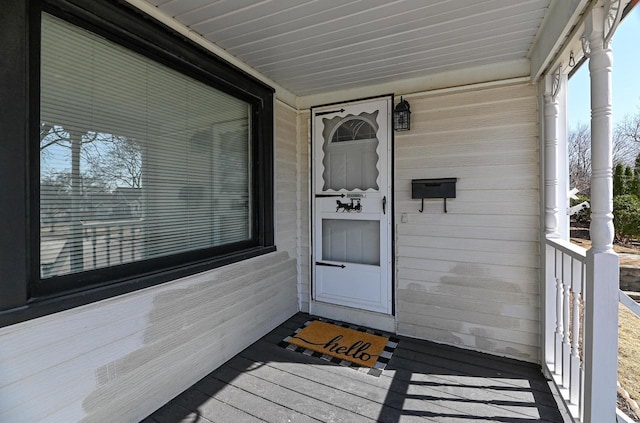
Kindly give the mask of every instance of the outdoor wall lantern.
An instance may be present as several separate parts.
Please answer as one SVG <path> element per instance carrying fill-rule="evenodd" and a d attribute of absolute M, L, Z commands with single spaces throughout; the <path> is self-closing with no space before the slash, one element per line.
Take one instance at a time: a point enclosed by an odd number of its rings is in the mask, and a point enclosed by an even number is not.
<path fill-rule="evenodd" d="M 394 127 L 395 131 L 406 131 L 410 130 L 410 118 L 411 112 L 409 103 L 401 97 L 400 102 L 395 106 L 394 111 Z"/>

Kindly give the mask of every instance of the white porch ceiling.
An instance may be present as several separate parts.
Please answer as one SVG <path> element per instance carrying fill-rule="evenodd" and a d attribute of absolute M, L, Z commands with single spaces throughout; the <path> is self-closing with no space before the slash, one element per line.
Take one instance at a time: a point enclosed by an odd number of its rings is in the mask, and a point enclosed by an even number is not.
<path fill-rule="evenodd" d="M 454 71 L 486 66 L 529 68 L 521 65 L 528 62 L 530 51 L 552 0 L 144 0 L 164 14 L 176 20 L 298 96 L 305 96 L 434 75 Z"/>

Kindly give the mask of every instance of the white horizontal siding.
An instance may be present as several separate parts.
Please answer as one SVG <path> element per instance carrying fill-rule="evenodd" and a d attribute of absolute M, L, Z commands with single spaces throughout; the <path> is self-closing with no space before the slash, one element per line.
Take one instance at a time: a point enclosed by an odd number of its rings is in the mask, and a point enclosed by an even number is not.
<path fill-rule="evenodd" d="M 539 259 L 537 254 L 531 255 L 516 252 L 512 253 L 497 252 L 487 251 L 483 249 L 478 249 L 464 248 L 464 244 L 466 240 L 463 235 L 458 235 L 457 238 L 460 242 L 460 248 L 456 249 L 446 249 L 438 247 L 427 248 L 421 247 L 409 247 L 402 245 L 398 245 L 397 249 L 398 261 L 400 264 L 403 258 L 427 258 L 446 261 L 450 261 L 458 263 L 471 263 L 475 264 L 479 267 L 486 264 L 497 264 L 507 267 L 537 268 L 539 264 Z M 456 237 L 453 233 L 456 229 L 452 227 L 452 237 Z"/>
<path fill-rule="evenodd" d="M 273 253 L 157 286 L 0 329 L 0 421 L 106 421 L 137 422 L 296 312 L 295 282 L 296 274 L 295 261 L 288 258 L 287 253 Z"/>
<path fill-rule="evenodd" d="M 296 223 L 299 204 L 297 181 L 298 139 L 297 114 L 279 106 L 276 111 L 276 190 L 277 252 L 96 303 L 0 329 L 0 422 L 44 421 L 57 422 L 92 421 L 137 422 L 210 372 L 296 312 L 298 308 L 298 229 Z"/>
<path fill-rule="evenodd" d="M 276 113 L 276 177 L 278 214 L 277 223 L 277 246 L 279 250 L 287 251 L 291 257 L 296 258 L 298 274 L 297 279 L 298 306 L 299 310 L 308 312 L 309 294 L 309 213 L 308 190 L 309 173 L 308 164 L 308 113 L 299 113 L 277 102 Z"/>
<path fill-rule="evenodd" d="M 298 222 L 299 234 L 298 247 L 299 269 L 299 285 L 298 290 L 300 310 L 304 312 L 309 312 L 309 303 L 311 295 L 311 276 L 310 259 L 311 255 L 310 244 L 310 201 L 309 197 L 310 177 L 310 160 L 309 156 L 310 142 L 310 114 L 307 112 L 301 112 L 298 117 L 298 126 L 297 143 L 298 149 L 297 162 L 298 170 L 297 181 L 298 203 Z"/>
<path fill-rule="evenodd" d="M 538 347 L 503 341 L 498 341 L 492 338 L 485 337 L 478 334 L 480 332 L 470 333 L 463 329 L 454 330 L 448 329 L 440 329 L 427 325 L 414 325 L 401 322 L 398 322 L 398 332 L 410 336 L 415 336 L 410 334 L 420 333 L 419 338 L 437 340 L 440 342 L 451 345 L 464 346 L 473 345 L 473 348 L 482 351 L 492 352 L 502 356 L 517 356 L 524 360 L 524 357 L 533 357 L 538 355 Z"/>
<path fill-rule="evenodd" d="M 298 207 L 297 194 L 297 113 L 278 103 L 276 109 L 275 156 L 275 173 L 277 218 L 276 225 L 277 230 L 276 234 L 277 248 L 281 251 L 286 251 L 292 259 L 297 257 L 297 211 Z"/>
<path fill-rule="evenodd" d="M 396 133 L 395 146 L 396 261 L 397 267 L 396 289 L 398 333 L 531 361 L 539 360 L 539 158 L 536 89 L 531 85 L 523 84 L 442 95 L 411 98 L 412 129 L 405 133 Z M 457 198 L 447 200 L 447 214 L 443 210 L 443 200 L 425 200 L 424 213 L 418 213 L 421 202 L 411 198 L 411 179 L 457 177 Z"/>

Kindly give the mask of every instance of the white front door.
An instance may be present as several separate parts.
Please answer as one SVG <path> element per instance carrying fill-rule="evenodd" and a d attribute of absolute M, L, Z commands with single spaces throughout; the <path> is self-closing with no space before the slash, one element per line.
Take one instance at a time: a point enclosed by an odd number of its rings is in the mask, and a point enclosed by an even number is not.
<path fill-rule="evenodd" d="M 392 97 L 374 99 L 312 109 L 312 146 L 313 152 L 312 173 L 313 217 L 313 250 L 314 300 L 339 305 L 388 314 L 392 313 L 391 242 L 391 130 Z"/>

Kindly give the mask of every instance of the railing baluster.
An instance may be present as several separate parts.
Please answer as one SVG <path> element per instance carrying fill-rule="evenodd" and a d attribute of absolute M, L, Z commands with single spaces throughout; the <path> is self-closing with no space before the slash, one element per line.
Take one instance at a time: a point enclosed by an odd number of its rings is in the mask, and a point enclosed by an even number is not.
<path fill-rule="evenodd" d="M 583 276 L 584 274 L 583 270 L 584 264 L 578 260 L 572 259 L 572 279 L 571 283 L 572 289 L 572 326 L 571 351 L 570 390 L 570 402 L 581 407 L 581 360 L 580 353 L 581 343 L 580 345 L 582 323 L 581 308 Z"/>
<path fill-rule="evenodd" d="M 543 312 L 544 326 L 543 343 L 544 341 L 543 361 L 549 373 L 547 376 L 550 377 L 555 371 L 555 330 L 556 326 L 555 299 L 556 292 L 555 283 L 555 260 L 556 250 L 553 245 L 547 242 L 545 254 L 545 261 L 546 265 L 544 271 L 544 279 L 543 300 L 544 308 Z"/>
<path fill-rule="evenodd" d="M 570 332 L 571 328 L 570 321 L 570 299 L 572 275 L 572 258 L 564 253 L 563 256 L 563 328 L 562 365 L 562 385 L 565 387 L 569 387 L 570 383 L 570 355 L 571 351 L 570 340 Z"/>
<path fill-rule="evenodd" d="M 561 279 L 563 273 L 562 269 L 563 255 L 561 251 L 556 250 L 555 261 L 555 271 L 556 293 L 556 320 L 555 343 L 555 372 L 558 376 L 562 374 L 562 346 L 564 334 L 563 315 L 563 283 Z"/>

